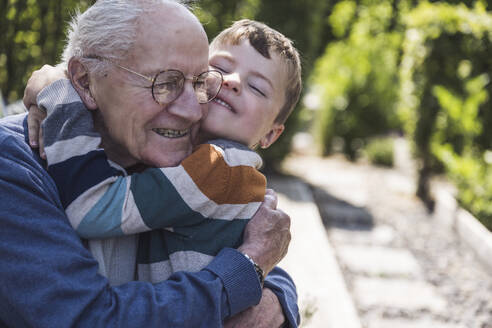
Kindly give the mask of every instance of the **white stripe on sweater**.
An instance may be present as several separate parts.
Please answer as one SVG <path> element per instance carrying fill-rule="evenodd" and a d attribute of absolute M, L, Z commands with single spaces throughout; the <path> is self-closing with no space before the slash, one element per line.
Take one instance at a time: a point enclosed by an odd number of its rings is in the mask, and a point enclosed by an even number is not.
<path fill-rule="evenodd" d="M 121 228 L 124 234 L 133 234 L 137 232 L 147 231 L 151 230 L 145 223 L 136 205 L 133 195 L 133 193 L 129 190 L 131 185 L 131 177 L 126 178 L 127 184 L 127 189 L 126 193 L 128 196 L 123 206 L 122 212 L 123 218 L 122 216 Z M 165 216 L 165 213 L 161 214 Z"/>
<path fill-rule="evenodd" d="M 212 256 L 195 251 L 179 251 L 169 255 L 170 260 L 146 264 L 138 264 L 138 281 L 145 281 L 153 283 L 157 283 L 168 279 L 171 274 L 179 271 L 196 272 L 202 269 L 211 262 L 214 257 Z"/>
<path fill-rule="evenodd" d="M 73 201 L 70 204 L 66 209 L 66 213 L 68 217 L 73 228 L 77 229 L 80 224 L 85 217 L 92 209 L 95 205 L 103 196 L 107 191 L 111 183 L 112 183 L 118 179 L 117 175 L 106 179 L 94 186 L 88 189 L 80 195 Z"/>
<path fill-rule="evenodd" d="M 254 215 L 261 204 L 260 202 L 253 202 L 246 204 L 223 204 L 219 205 L 204 195 L 183 167 L 182 165 L 175 167 L 161 168 L 161 170 L 171 182 L 188 206 L 193 210 L 208 218 L 227 220 L 240 219 L 249 219 Z"/>
<path fill-rule="evenodd" d="M 51 166 L 58 163 L 65 161 L 71 158 L 76 156 L 85 155 L 89 152 L 98 149 L 101 142 L 101 138 L 82 135 L 68 140 L 61 140 L 56 142 L 50 146 L 45 148 L 45 150 L 48 160 L 48 165 Z"/>
<path fill-rule="evenodd" d="M 247 150 L 235 148 L 226 148 L 225 150 L 220 147 L 216 145 L 212 144 L 215 150 L 221 153 L 223 158 L 227 165 L 231 167 L 238 166 L 250 166 L 256 168 L 260 168 L 262 164 L 262 160 L 260 156 L 255 152 L 251 150 Z"/>
<path fill-rule="evenodd" d="M 66 79 L 61 79 L 56 81 L 49 85 L 49 87 L 43 89 L 38 96 L 37 101 L 40 104 L 40 99 L 44 99 L 41 103 L 44 108 L 46 109 L 48 114 L 52 112 L 58 105 L 68 104 L 76 102 L 82 102 L 81 98 L 76 91 L 72 86 L 70 80 Z M 56 92 L 51 92 L 52 90 L 56 90 Z"/>

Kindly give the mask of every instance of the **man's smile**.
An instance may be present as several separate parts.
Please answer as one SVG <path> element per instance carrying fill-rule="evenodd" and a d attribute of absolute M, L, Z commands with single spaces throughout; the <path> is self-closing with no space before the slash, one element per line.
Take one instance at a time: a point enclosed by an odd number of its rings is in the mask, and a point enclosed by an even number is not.
<path fill-rule="evenodd" d="M 153 131 L 161 136 L 168 138 L 179 138 L 187 135 L 190 131 L 190 129 L 178 130 L 169 129 L 161 128 L 155 128 L 151 130 Z"/>

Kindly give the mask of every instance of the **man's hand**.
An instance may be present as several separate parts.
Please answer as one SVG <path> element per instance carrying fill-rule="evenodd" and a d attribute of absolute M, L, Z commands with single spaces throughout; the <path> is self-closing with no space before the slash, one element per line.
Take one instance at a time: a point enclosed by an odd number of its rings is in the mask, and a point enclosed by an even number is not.
<path fill-rule="evenodd" d="M 285 321 L 284 315 L 280 304 L 275 294 L 269 288 L 263 288 L 262 297 L 259 304 L 245 310 L 226 320 L 224 324 L 224 328 L 247 328 L 251 327 L 260 328 L 265 328 L 280 327 Z"/>
<path fill-rule="evenodd" d="M 46 158 L 44 152 L 41 123 L 46 116 L 46 113 L 37 107 L 36 97 L 42 89 L 53 82 L 62 78 L 66 78 L 66 71 L 61 67 L 56 67 L 48 65 L 44 65 L 41 69 L 34 71 L 29 79 L 24 91 L 23 104 L 29 109 L 28 120 L 28 127 L 29 143 L 31 147 L 35 148 L 39 147 L 39 151 L 42 158 Z"/>
<path fill-rule="evenodd" d="M 265 196 L 264 201 L 254 216 L 247 225 L 244 232 L 243 244 L 237 249 L 244 254 L 247 254 L 263 269 L 265 277 L 286 254 L 291 237 L 290 230 L 290 217 L 285 213 L 277 208 L 277 197 L 273 190 L 267 189 Z"/>

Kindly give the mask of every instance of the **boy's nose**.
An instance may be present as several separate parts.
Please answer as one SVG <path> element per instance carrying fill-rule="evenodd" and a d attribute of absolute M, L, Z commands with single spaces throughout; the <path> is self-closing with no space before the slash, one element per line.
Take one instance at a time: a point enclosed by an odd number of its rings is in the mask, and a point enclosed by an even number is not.
<path fill-rule="evenodd" d="M 229 89 L 230 89 L 236 93 L 239 93 L 241 89 L 241 85 L 239 76 L 236 72 L 236 74 L 230 74 L 224 75 L 223 86 Z"/>

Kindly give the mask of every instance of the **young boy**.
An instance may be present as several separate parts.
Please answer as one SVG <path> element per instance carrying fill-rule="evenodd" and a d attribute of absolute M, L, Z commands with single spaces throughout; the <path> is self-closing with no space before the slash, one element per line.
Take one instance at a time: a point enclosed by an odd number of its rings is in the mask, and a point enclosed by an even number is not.
<path fill-rule="evenodd" d="M 103 149 L 99 148 L 101 138 L 94 128 L 91 115 L 67 80 L 58 80 L 44 89 L 38 96 L 38 106 L 46 108 L 48 116 L 43 123 L 44 138 L 48 169 L 58 187 L 62 202 L 71 223 L 80 236 L 88 239 L 103 238 L 146 232 L 139 237 L 137 279 L 153 282 L 165 280 L 175 271 L 199 271 L 224 247 L 236 247 L 240 244 L 243 228 L 256 211 L 264 198 L 266 183 L 265 177 L 256 170 L 262 165 L 262 160 L 252 149 L 258 146 L 266 148 L 276 141 L 284 129 L 284 123 L 298 100 L 301 88 L 301 72 L 299 55 L 288 39 L 278 32 L 260 23 L 248 20 L 240 20 L 219 34 L 210 45 L 210 66 L 223 74 L 222 89 L 209 105 L 208 115 L 202 124 L 202 144 L 177 167 L 159 168 L 148 168 L 141 172 L 128 175 L 127 171 L 107 159 Z"/>

